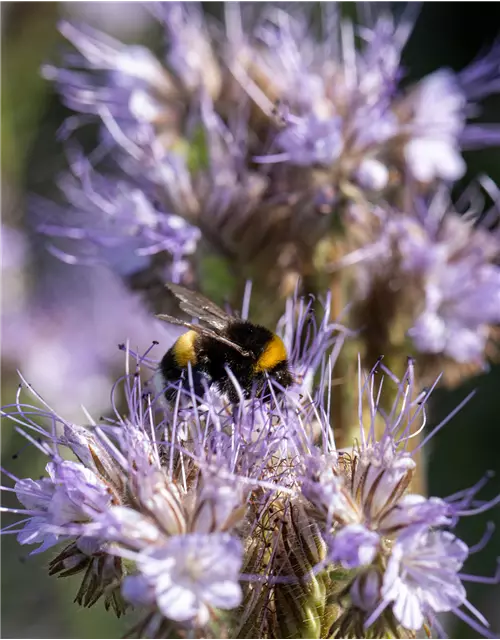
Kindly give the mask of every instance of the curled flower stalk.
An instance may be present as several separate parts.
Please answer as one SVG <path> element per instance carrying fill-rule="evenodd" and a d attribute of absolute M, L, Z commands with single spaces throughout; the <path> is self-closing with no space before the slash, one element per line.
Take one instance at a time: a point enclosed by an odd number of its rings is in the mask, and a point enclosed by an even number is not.
<path fill-rule="evenodd" d="M 465 581 L 482 579 L 460 572 L 471 550 L 451 530 L 459 518 L 492 508 L 500 499 L 479 500 L 477 494 L 485 482 L 448 498 L 426 497 L 408 491 L 417 462 L 407 445 L 425 421 L 426 392 L 414 402 L 412 362 L 401 380 L 379 365 L 399 400 L 389 414 L 383 409 L 378 372 L 359 373 L 359 432 L 349 449 L 337 449 L 329 418 L 331 409 L 328 398 L 333 362 L 346 336 L 338 326 L 316 320 L 308 326 L 309 307 L 296 300 L 287 311 L 296 322 L 284 325 L 294 330 L 284 335 L 297 381 L 288 391 L 271 385 L 265 398 L 253 396 L 235 404 L 208 385 L 200 398 L 192 388 L 180 389 L 174 403 L 164 403 L 164 388 L 157 391 L 153 380 L 157 363 L 152 350 L 141 356 L 127 350 L 127 370 L 111 392 L 115 415 L 110 420 L 97 422 L 88 417 L 85 425 L 71 423 L 55 413 L 23 379 L 16 402 L 2 410 L 22 434 L 48 458 L 47 477 L 37 480 L 9 475 L 22 508 L 10 509 L 20 520 L 4 529 L 24 545 L 37 545 L 34 554 L 60 546 L 49 570 L 60 575 L 83 574 L 77 601 L 87 607 L 101 599 L 120 616 L 130 606 L 142 613 L 132 632 L 142 638 L 192 634 L 204 637 L 413 637 L 423 628 L 441 629 L 437 614 L 451 611 L 487 637 L 494 637 L 485 619 L 467 600 Z M 35 396 L 35 404 L 21 399 L 26 391 Z M 118 409 L 117 398 L 125 396 L 125 409 Z M 426 436 L 423 445 L 444 423 Z"/>

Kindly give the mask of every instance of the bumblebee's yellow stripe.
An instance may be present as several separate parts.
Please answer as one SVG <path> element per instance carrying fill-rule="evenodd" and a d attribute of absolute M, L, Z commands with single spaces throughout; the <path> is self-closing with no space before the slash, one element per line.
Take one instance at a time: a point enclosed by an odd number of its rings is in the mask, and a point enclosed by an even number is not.
<path fill-rule="evenodd" d="M 195 366 L 196 362 L 195 341 L 198 336 L 197 332 L 190 330 L 179 337 L 174 345 L 173 350 L 175 360 L 178 366 L 182 368 L 187 367 L 188 362 Z"/>
<path fill-rule="evenodd" d="M 271 369 L 281 362 L 285 361 L 287 358 L 287 354 L 285 346 L 283 342 L 279 336 L 274 335 L 265 347 L 262 353 L 254 366 L 254 372 L 263 372 Z"/>

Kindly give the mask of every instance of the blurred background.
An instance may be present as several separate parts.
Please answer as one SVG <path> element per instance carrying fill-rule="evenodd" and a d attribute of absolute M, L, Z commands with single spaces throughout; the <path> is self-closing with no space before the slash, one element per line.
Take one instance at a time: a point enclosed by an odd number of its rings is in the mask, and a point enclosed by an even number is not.
<path fill-rule="evenodd" d="M 154 339 L 168 339 L 157 335 L 157 327 L 119 281 L 103 268 L 64 265 L 45 250 L 45 239 L 32 231 L 33 196 L 58 200 L 55 179 L 67 162 L 57 138 L 57 131 L 70 113 L 59 100 L 50 83 L 42 79 L 38 70 L 42 63 L 56 59 L 61 40 L 55 25 L 61 17 L 84 20 L 124 41 L 146 43 L 154 49 L 161 44 L 161 31 L 146 9 L 137 2 L 82 2 L 2 3 L 2 112 L 2 239 L 2 405 L 13 401 L 18 382 L 16 368 L 21 369 L 26 377 L 56 409 L 70 419 L 80 419 L 79 405 L 84 404 L 90 412 L 103 413 L 107 408 L 110 386 L 124 360 L 116 345 L 129 337 L 132 345 L 144 348 Z M 75 638 L 120 637 L 129 623 L 104 612 L 101 602 L 87 612 L 72 603 L 79 581 L 49 579 L 46 568 L 50 554 L 28 557 L 29 549 L 20 547 L 13 536 L 2 537 L 2 584 L 1 613 L 3 637 Z M 437 391 L 432 406 L 432 423 L 440 420 L 474 387 L 477 395 L 431 443 L 428 452 L 430 494 L 445 496 L 474 483 L 489 469 L 500 471 L 500 366 L 453 391 Z M 494 41 L 500 33 L 500 6 L 495 3 L 425 3 L 403 58 L 410 82 L 444 65 L 459 71 Z M 22 450 L 23 440 L 7 422 L 2 424 L 2 464 L 20 477 L 42 475 L 45 461 L 31 446 Z M 485 614 L 495 630 L 500 630 L 500 586 L 469 585 L 470 600 Z M 469 170 L 463 184 L 476 174 L 486 174 L 500 184 L 500 150 L 491 150 L 465 155 Z M 484 551 L 472 557 L 465 569 L 469 573 L 492 575 L 500 548 L 500 528 Z M 480 539 L 489 520 L 500 524 L 498 509 L 460 523 L 457 534 L 471 545 Z M 486 100 L 483 121 L 500 122 L 500 102 L 498 97 Z M 470 631 L 455 621 L 450 637 L 471 637 Z M 487 485 L 488 498 L 500 492 L 499 474 Z M 206 3 L 207 11 L 220 13 L 220 3 Z M 90 146 L 96 131 L 85 128 Z"/>

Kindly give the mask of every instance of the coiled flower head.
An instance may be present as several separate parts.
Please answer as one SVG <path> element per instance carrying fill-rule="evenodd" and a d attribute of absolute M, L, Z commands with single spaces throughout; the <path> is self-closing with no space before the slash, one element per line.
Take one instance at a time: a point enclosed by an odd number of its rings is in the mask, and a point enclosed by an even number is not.
<path fill-rule="evenodd" d="M 500 246 L 494 232 L 490 231 L 484 222 L 491 218 L 490 212 L 477 210 L 461 215 L 456 211 L 447 189 L 441 189 L 428 201 L 416 199 L 407 210 L 380 210 L 364 219 L 371 228 L 367 233 L 372 235 L 372 243 L 352 254 L 353 259 L 358 252 L 360 262 L 356 265 L 357 297 L 354 313 L 360 326 L 364 327 L 367 350 L 370 360 L 375 360 L 389 341 L 389 332 L 395 345 L 419 355 L 419 372 L 427 384 L 442 372 L 447 383 L 454 384 L 465 374 L 485 368 L 489 358 L 495 358 L 496 325 L 500 322 L 500 270 L 498 266 Z M 368 318 L 382 308 L 386 311 L 378 314 L 379 324 L 370 322 Z"/>
<path fill-rule="evenodd" d="M 113 419 L 76 425 L 55 414 L 24 380 L 16 402 L 2 411 L 18 424 L 18 430 L 49 457 L 48 476 L 38 480 L 13 478 L 22 509 L 6 509 L 24 517 L 17 528 L 7 527 L 22 544 L 39 544 L 38 553 L 62 542 L 65 546 L 51 562 L 51 574 L 85 573 L 76 601 L 87 607 L 101 599 L 120 616 L 130 604 L 144 612 L 134 631 L 141 637 L 163 637 L 167 634 L 193 632 L 208 636 L 309 637 L 385 637 L 410 637 L 425 624 L 435 624 L 435 614 L 450 610 L 487 635 L 486 621 L 468 603 L 460 569 L 468 554 L 467 546 L 449 531 L 459 517 L 487 509 L 500 501 L 498 497 L 487 503 L 474 497 L 483 484 L 448 499 L 428 498 L 408 492 L 416 462 L 406 445 L 421 427 L 428 394 L 415 395 L 412 362 L 401 381 L 383 366 L 359 377 L 359 438 L 351 449 L 339 451 L 335 445 L 326 393 L 331 385 L 332 365 L 344 336 L 337 326 L 325 322 L 309 324 L 310 338 L 303 343 L 304 312 L 309 309 L 296 300 L 287 310 L 296 320 L 288 346 L 298 385 L 277 396 L 271 387 L 265 401 L 255 396 L 232 405 L 211 387 L 198 399 L 193 388 L 180 390 L 174 404 L 165 406 L 149 381 L 144 385 L 142 375 L 158 366 L 150 351 L 140 357 L 127 350 L 127 370 L 112 390 Z M 383 393 L 378 384 L 382 372 L 396 388 L 393 406 L 384 410 Z M 21 403 L 20 395 L 27 388 L 42 406 Z M 77 461 L 63 460 L 62 450 L 70 451 Z M 47 429 L 32 421 L 33 415 L 47 421 Z M 464 612 L 462 606 L 471 610 L 475 619 Z"/>

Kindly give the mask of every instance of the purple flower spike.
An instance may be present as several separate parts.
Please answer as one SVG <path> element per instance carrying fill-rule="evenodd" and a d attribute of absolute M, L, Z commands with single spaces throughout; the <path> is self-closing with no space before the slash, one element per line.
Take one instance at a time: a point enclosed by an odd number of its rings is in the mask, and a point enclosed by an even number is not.
<path fill-rule="evenodd" d="M 77 51 L 66 55 L 62 67 L 45 66 L 45 76 L 54 80 L 66 103 L 79 114 L 67 120 L 66 134 L 90 117 L 99 117 L 104 125 L 102 142 L 92 157 L 99 158 L 109 151 L 138 184 L 131 187 L 128 212 L 119 216 L 127 229 L 136 225 L 147 246 L 131 241 L 131 251 L 172 251 L 172 244 L 179 243 L 173 260 L 181 263 L 174 276 L 182 277 L 183 234 L 175 232 L 174 220 L 149 203 L 153 187 L 170 211 L 197 225 L 212 244 L 228 256 L 247 263 L 272 246 L 272 257 L 287 273 L 301 272 L 326 228 L 321 211 L 330 212 L 343 195 L 352 198 L 382 196 L 392 200 L 395 188 L 403 187 L 408 175 L 430 187 L 436 179 L 451 181 L 463 175 L 462 146 L 474 140 L 490 144 L 500 136 L 492 126 L 470 125 L 467 120 L 477 101 L 498 90 L 497 47 L 459 74 L 439 69 L 407 91 L 399 87 L 402 76 L 401 56 L 418 13 L 409 6 L 397 20 L 385 11 L 369 19 L 361 14 L 360 25 L 343 20 L 334 7 L 323 10 L 323 38 L 314 37 L 307 12 L 270 5 L 261 12 L 235 6 L 227 7 L 225 31 L 214 21 L 208 21 L 198 5 L 174 2 L 154 5 L 153 13 L 166 31 L 165 65 L 143 46 L 125 45 L 85 25 L 61 22 L 61 30 Z M 91 220 L 87 229 L 78 224 L 64 235 L 106 245 L 115 238 L 105 222 L 98 235 Z M 46 231 L 60 236 L 59 224 L 47 224 Z M 113 185 L 105 191 L 120 200 Z M 290 246 L 297 245 L 296 255 L 290 256 Z M 83 200 L 90 196 L 85 186 Z"/>
<path fill-rule="evenodd" d="M 142 637 L 159 637 L 187 631 L 215 638 L 222 627 L 227 637 L 264 637 L 268 628 L 279 629 L 273 636 L 317 637 L 317 617 L 306 614 L 314 607 L 323 622 L 322 608 L 332 601 L 341 613 L 327 619 L 329 634 L 345 638 L 353 627 L 380 636 L 394 627 L 402 637 L 427 625 L 439 627 L 435 614 L 450 612 L 469 622 L 472 627 L 488 636 L 487 623 L 468 601 L 463 583 L 470 581 L 496 582 L 497 576 L 490 579 L 460 573 L 467 556 L 485 546 L 489 534 L 471 549 L 450 532 L 459 519 L 495 507 L 500 497 L 484 502 L 477 497 L 485 482 L 447 498 L 425 497 L 410 491 L 418 450 L 410 451 L 409 442 L 425 425 L 425 404 L 430 393 L 415 394 L 414 363 L 410 362 L 401 380 L 380 362 L 372 372 L 359 374 L 359 426 L 351 449 L 336 449 L 327 390 L 331 388 L 333 365 L 346 333 L 328 321 L 328 299 L 323 320 L 316 319 L 308 300 L 291 299 L 281 324 L 297 383 L 281 391 L 270 384 L 265 397 L 245 397 L 234 374 L 230 372 L 240 401 L 231 403 L 213 386 L 197 398 L 191 386 L 179 390 L 174 402 L 164 403 L 149 380 L 145 386 L 140 375 L 148 371 L 153 378 L 158 364 L 149 351 L 141 356 L 127 350 L 126 372 L 111 390 L 115 418 L 78 426 L 62 419 L 35 393 L 40 409 L 20 401 L 4 409 L 22 434 L 50 458 L 47 478 L 36 481 L 11 477 L 23 509 L 5 509 L 25 519 L 4 529 L 17 535 L 20 543 L 38 545 L 37 553 L 61 543 L 65 545 L 49 565 L 52 575 L 85 574 L 76 602 L 88 607 L 100 598 L 120 616 L 131 605 L 143 612 L 135 631 Z M 462 407 L 467 400 L 422 440 L 423 446 Z M 62 461 L 58 451 L 67 449 L 80 461 Z M 388 407 L 383 384 L 394 386 Z M 37 424 L 48 420 L 50 432 Z"/>
<path fill-rule="evenodd" d="M 359 24 L 343 18 L 335 6 L 322 10 L 321 38 L 315 37 L 307 10 L 271 5 L 259 11 L 227 5 L 225 27 L 205 17 L 201 7 L 190 2 L 155 3 L 152 12 L 166 33 L 164 63 L 143 46 L 123 44 L 90 27 L 63 22 L 60 29 L 76 50 L 65 56 L 62 66 L 45 66 L 44 75 L 54 81 L 67 105 L 78 114 L 68 119 L 63 133 L 68 134 L 89 119 L 98 118 L 103 122 L 101 145 L 91 155 L 93 161 L 109 153 L 134 180 L 125 228 L 137 225 L 147 244 L 130 248 L 155 253 L 179 243 L 174 259 L 182 263 L 183 241 L 173 219 L 150 203 L 153 188 L 169 211 L 198 226 L 212 245 L 234 261 L 257 263 L 257 254 L 263 271 L 280 270 L 281 281 L 303 274 L 314 260 L 314 249 L 330 228 L 326 220 L 344 200 L 401 202 L 410 177 L 428 194 L 438 181 L 453 182 L 465 173 L 462 149 L 497 144 L 500 139 L 499 126 L 470 123 L 478 112 L 478 101 L 500 90 L 498 46 L 458 74 L 446 68 L 436 71 L 407 89 L 400 84 L 404 74 L 401 58 L 419 12 L 412 5 L 405 8 L 397 19 L 386 11 L 360 11 Z M 112 241 L 106 228 L 96 237 L 92 221 L 88 231 L 78 224 L 65 235 L 104 244 Z M 57 224 L 46 226 L 47 233 L 62 234 Z M 111 185 L 112 198 L 120 199 Z M 154 225 L 143 221 L 154 217 Z"/>
<path fill-rule="evenodd" d="M 420 367 L 419 374 L 426 382 L 443 373 L 446 384 L 455 384 L 465 372 L 484 369 L 489 358 L 494 356 L 495 327 L 500 321 L 500 245 L 494 231 L 488 229 L 491 211 L 485 210 L 482 198 L 470 189 L 461 198 L 462 202 L 470 198 L 470 212 L 463 215 L 458 213 L 447 188 L 441 188 L 430 198 L 415 198 L 406 211 L 375 209 L 376 216 L 369 214 L 373 242 L 347 257 L 345 263 L 358 259 L 356 274 L 358 285 L 356 308 L 357 322 L 366 326 L 365 340 L 373 357 L 378 357 L 384 341 L 389 339 L 371 331 L 367 315 L 376 299 L 384 299 L 392 312 L 381 319 L 389 335 L 393 330 L 405 332 L 409 339 L 407 349 L 420 354 L 417 363 Z"/>
<path fill-rule="evenodd" d="M 500 322 L 500 269 L 494 261 L 500 250 L 492 234 L 480 227 L 475 227 L 451 212 L 446 215 L 442 208 L 449 206 L 437 197 L 428 210 L 433 211 L 433 217 L 425 218 L 422 223 L 420 240 L 415 233 L 413 246 L 406 245 L 403 269 L 424 277 L 425 303 L 424 309 L 408 332 L 419 351 L 435 354 L 443 353 L 459 363 L 474 362 L 483 363 L 490 326 Z M 442 210 L 441 221 L 436 224 L 435 220 Z"/>

